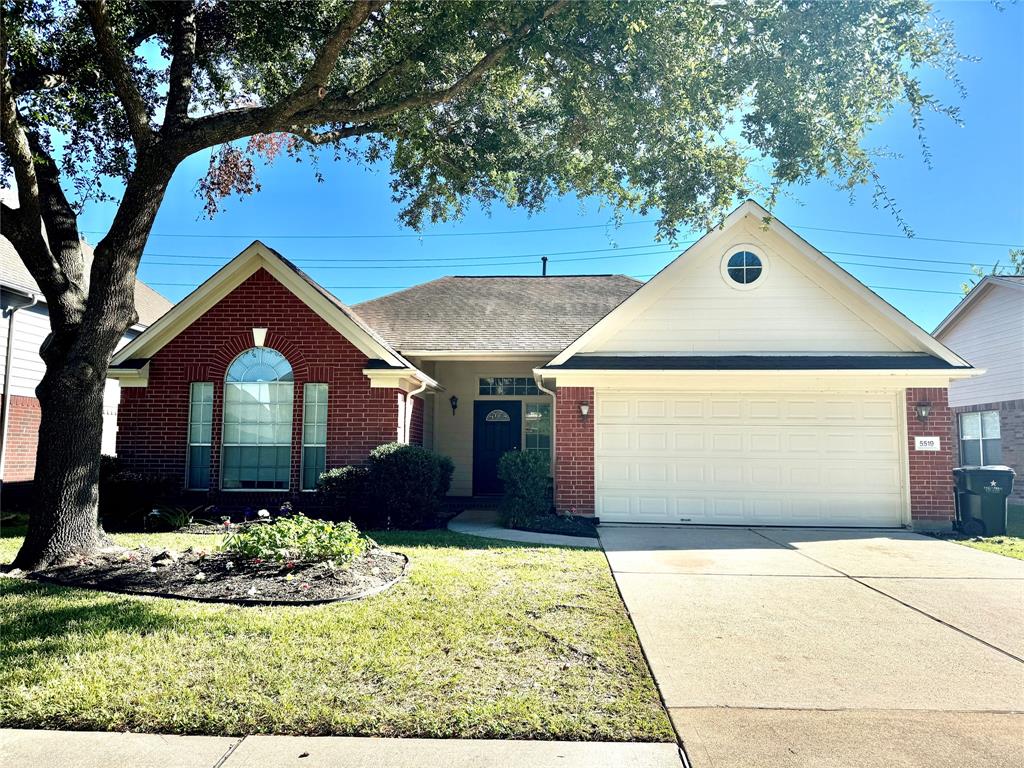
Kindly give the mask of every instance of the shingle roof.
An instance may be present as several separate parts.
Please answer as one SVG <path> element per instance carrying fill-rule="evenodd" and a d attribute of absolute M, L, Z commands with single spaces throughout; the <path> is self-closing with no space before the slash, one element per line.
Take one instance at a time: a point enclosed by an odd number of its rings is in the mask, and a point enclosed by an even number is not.
<path fill-rule="evenodd" d="M 421 350 L 486 351 L 528 351 L 551 352 L 563 349 L 639 288 L 643 283 L 623 275 L 579 275 L 575 276 L 495 276 L 491 277 L 457 276 L 444 277 L 357 305 L 353 309 L 390 344 L 401 351 Z"/>
<path fill-rule="evenodd" d="M 38 285 L 16 251 L 12 243 L 6 238 L 0 236 L 0 284 L 6 285 L 35 293 L 40 293 Z M 147 326 L 151 324 L 171 308 L 174 304 L 140 280 L 136 280 L 134 295 L 140 325 Z M 94 250 L 89 244 L 82 242 L 87 271 L 92 260 Z"/>

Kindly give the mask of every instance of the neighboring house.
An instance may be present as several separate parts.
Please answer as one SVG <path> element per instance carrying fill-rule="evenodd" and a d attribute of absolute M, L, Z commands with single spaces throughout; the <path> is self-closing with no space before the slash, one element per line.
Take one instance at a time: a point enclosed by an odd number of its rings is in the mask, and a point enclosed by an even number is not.
<path fill-rule="evenodd" d="M 1017 477 L 1011 501 L 1024 503 L 1024 276 L 989 276 L 983 278 L 937 327 L 934 336 L 985 373 L 975 378 L 953 383 L 950 388 L 949 403 L 955 413 L 954 434 L 957 445 L 956 462 L 962 465 L 1008 465 L 1016 471 Z"/>
<path fill-rule="evenodd" d="M 50 332 L 48 313 L 45 298 L 9 240 L 0 236 L 0 307 L 4 311 L 0 326 L 0 371 L 4 384 L 1 415 L 3 448 L 0 452 L 0 479 L 5 484 L 30 482 L 34 476 L 40 412 L 35 390 L 46 368 L 38 351 Z M 134 338 L 172 306 L 169 301 L 138 280 L 135 289 L 135 301 L 140 321 L 123 336 L 121 346 Z M 104 404 L 103 453 L 114 454 L 119 388 L 115 381 L 107 381 Z M 87 263 L 91 263 L 93 249 L 83 241 L 83 249 Z"/>
<path fill-rule="evenodd" d="M 557 508 L 619 522 L 948 528 L 952 517 L 949 383 L 976 371 L 814 248 L 750 200 L 644 285 L 623 276 L 447 277 L 348 308 L 270 248 L 256 241 L 114 357 L 111 374 L 123 384 L 117 452 L 137 470 L 179 476 L 187 487 L 229 504 L 268 504 L 312 490 L 322 469 L 364 461 L 374 445 L 394 440 L 424 444 L 455 459 L 454 496 L 498 493 L 497 460 L 507 450 L 541 450 L 551 459 Z"/>

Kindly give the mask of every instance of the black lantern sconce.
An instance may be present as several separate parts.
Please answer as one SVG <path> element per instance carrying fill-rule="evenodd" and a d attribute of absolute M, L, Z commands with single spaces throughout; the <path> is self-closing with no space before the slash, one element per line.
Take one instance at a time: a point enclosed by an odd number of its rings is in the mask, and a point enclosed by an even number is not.
<path fill-rule="evenodd" d="M 589 413 L 590 408 L 589 403 L 585 402 L 580 402 L 579 407 L 581 415 L 581 419 L 585 421 Z"/>
<path fill-rule="evenodd" d="M 920 402 L 915 405 L 916 416 L 919 421 L 923 423 L 927 422 L 930 414 L 931 407 L 931 403 L 927 402 Z"/>
<path fill-rule="evenodd" d="M 453 416 L 455 415 L 458 405 L 458 396 L 452 395 L 449 400 L 452 411 Z"/>

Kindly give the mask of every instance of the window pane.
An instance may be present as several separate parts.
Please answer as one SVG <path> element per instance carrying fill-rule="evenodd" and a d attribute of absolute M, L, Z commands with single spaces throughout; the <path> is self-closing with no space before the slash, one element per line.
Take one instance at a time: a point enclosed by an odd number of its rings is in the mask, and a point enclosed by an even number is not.
<path fill-rule="evenodd" d="M 209 460 L 212 426 L 212 404 L 213 386 L 212 382 L 192 382 L 190 386 L 190 397 L 188 435 L 189 446 L 186 458 L 187 473 L 186 482 L 188 489 L 206 489 L 209 484 Z"/>
<path fill-rule="evenodd" d="M 985 465 L 994 465 L 1003 463 L 1000 439 L 986 439 L 981 441 L 982 445 L 982 458 Z"/>
<path fill-rule="evenodd" d="M 981 413 L 981 436 L 986 439 L 991 438 L 1000 438 L 1000 423 L 998 411 L 987 411 Z"/>
<path fill-rule="evenodd" d="M 974 466 L 981 465 L 981 442 L 978 440 L 961 440 L 961 465 L 970 466 Z"/>
<path fill-rule="evenodd" d="M 981 415 L 978 413 L 964 413 L 960 415 L 961 439 L 977 439 L 981 437 Z"/>

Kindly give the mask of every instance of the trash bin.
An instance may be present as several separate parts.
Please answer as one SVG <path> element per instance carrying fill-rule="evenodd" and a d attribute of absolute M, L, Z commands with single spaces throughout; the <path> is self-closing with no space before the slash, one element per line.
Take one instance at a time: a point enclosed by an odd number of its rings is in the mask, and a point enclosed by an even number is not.
<path fill-rule="evenodd" d="M 1014 470 L 1006 466 L 966 466 L 954 469 L 956 521 L 956 528 L 964 534 L 974 536 L 984 535 L 989 536 L 1006 534 L 1007 499 L 1012 492 L 1015 474 Z"/>

